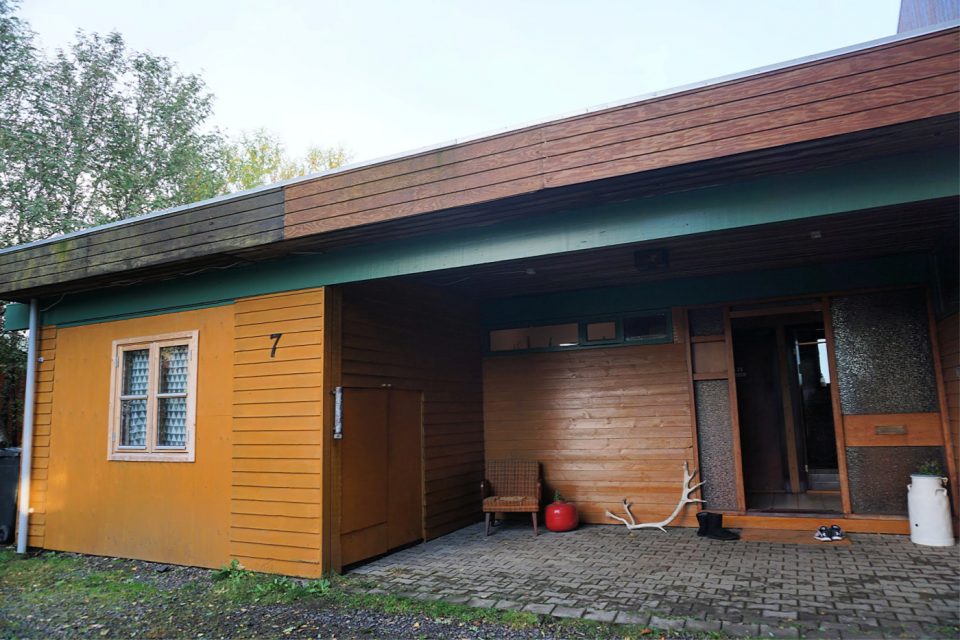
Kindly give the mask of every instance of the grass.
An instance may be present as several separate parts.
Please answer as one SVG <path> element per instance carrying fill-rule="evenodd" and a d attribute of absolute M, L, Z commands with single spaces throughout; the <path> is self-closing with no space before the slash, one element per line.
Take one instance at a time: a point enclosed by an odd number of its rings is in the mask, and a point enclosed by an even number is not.
<path fill-rule="evenodd" d="M 5 587 L 19 591 L 24 601 L 33 603 L 54 599 L 77 599 L 90 603 L 112 604 L 132 599 L 138 600 L 155 595 L 159 591 L 155 587 L 122 570 L 106 571 L 82 571 L 84 566 L 81 559 L 56 553 L 45 553 L 34 557 L 22 556 L 4 549 L 0 554 L 0 580 Z"/>
<path fill-rule="evenodd" d="M 337 609 L 345 611 L 363 610 L 418 619 L 426 619 L 472 626 L 499 625 L 515 629 L 540 629 L 562 637 L 590 638 L 595 640 L 661 638 L 678 634 L 636 625 L 617 625 L 577 619 L 557 619 L 522 611 L 470 607 L 450 602 L 420 600 L 389 594 L 369 592 L 377 585 L 365 579 L 335 576 L 306 580 L 251 572 L 235 561 L 213 572 L 210 581 L 196 580 L 163 589 L 150 575 L 123 562 L 105 570 L 96 568 L 82 557 L 50 552 L 25 557 L 0 549 L 0 594 L 20 602 L 15 608 L 24 614 L 40 608 L 48 610 L 70 610 L 78 607 L 89 615 L 90 628 L 99 629 L 98 621 L 107 621 L 127 603 L 136 602 L 154 608 L 146 628 L 130 627 L 147 637 L 177 636 L 182 634 L 181 623 L 188 618 L 204 625 L 212 616 L 239 615 L 252 605 L 280 605 Z M 16 632 L 0 621 L 0 636 Z M 700 634 L 704 637 L 722 637 L 722 634 Z"/>

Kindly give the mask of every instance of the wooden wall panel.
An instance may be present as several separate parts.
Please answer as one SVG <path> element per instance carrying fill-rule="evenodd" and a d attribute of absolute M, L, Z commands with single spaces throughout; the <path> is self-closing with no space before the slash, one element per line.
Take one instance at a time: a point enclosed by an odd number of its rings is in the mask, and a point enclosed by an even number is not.
<path fill-rule="evenodd" d="M 957 30 L 953 29 L 858 51 L 548 123 L 295 184 L 285 188 L 285 237 L 291 238 L 391 220 L 558 187 L 852 133 L 956 112 L 958 91 Z"/>
<path fill-rule="evenodd" d="M 428 540 L 480 520 L 479 486 L 484 461 L 480 337 L 476 310 L 431 289 L 370 284 L 343 288 L 342 333 L 342 384 L 346 387 L 377 387 L 384 386 L 423 391 L 424 499 L 424 529 Z"/>
<path fill-rule="evenodd" d="M 960 468 L 960 326 L 959 317 L 956 313 L 938 322 L 938 340 L 943 378 L 955 461 L 954 468 Z"/>
<path fill-rule="evenodd" d="M 486 458 L 516 458 L 540 460 L 543 470 L 547 503 L 556 489 L 576 504 L 584 522 L 613 523 L 603 515 L 606 509 L 619 514 L 623 497 L 634 503 L 634 515 L 642 521 L 657 521 L 672 513 L 680 494 L 683 461 L 696 469 L 685 344 L 670 344 L 486 357 L 483 368 Z M 688 509 L 676 524 L 695 524 L 694 510 Z"/>
<path fill-rule="evenodd" d="M 217 567 L 229 562 L 230 480 L 230 443 L 231 439 L 233 307 L 223 306 L 55 329 L 56 354 L 45 354 L 40 373 L 40 385 L 52 384 L 53 402 L 37 416 L 41 424 L 50 426 L 49 435 L 37 437 L 38 455 L 47 448 L 48 458 L 35 458 L 37 470 L 45 469 L 47 489 L 39 485 L 34 511 L 44 517 L 31 519 L 43 527 L 43 548 L 193 566 Z M 191 462 L 124 461 L 108 460 L 110 379 L 115 366 L 113 344 L 117 339 L 145 337 L 187 331 L 198 331 L 195 459 Z M 53 330 L 47 330 L 46 346 L 52 345 Z"/>
<path fill-rule="evenodd" d="M 316 289 L 239 300 L 234 306 L 232 486 L 230 533 L 230 554 L 247 567 L 256 570 L 312 577 L 322 574 L 323 433 L 322 428 L 323 396 L 324 290 Z M 280 333 L 275 352 L 273 335 Z"/>
<path fill-rule="evenodd" d="M 39 336 L 38 355 L 44 361 L 38 366 L 36 386 L 30 501 L 31 511 L 28 522 L 28 546 L 43 548 L 45 540 L 50 452 L 50 443 L 53 426 L 53 411 L 54 377 L 56 361 L 57 328 L 53 326 L 41 327 Z"/>

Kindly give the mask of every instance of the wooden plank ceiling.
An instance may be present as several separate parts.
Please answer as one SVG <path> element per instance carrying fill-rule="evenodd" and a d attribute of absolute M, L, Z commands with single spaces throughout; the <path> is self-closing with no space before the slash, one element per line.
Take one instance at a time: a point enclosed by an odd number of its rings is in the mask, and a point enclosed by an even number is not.
<path fill-rule="evenodd" d="M 960 230 L 957 199 L 948 198 L 901 206 L 773 224 L 760 225 L 728 231 L 682 236 L 663 241 L 655 241 L 429 273 L 405 279 L 452 291 L 470 299 L 490 299 L 554 291 L 635 284 L 700 276 L 793 267 L 811 264 L 863 259 L 903 253 L 930 253 L 943 249 L 950 254 L 956 253 Z M 662 250 L 667 252 L 668 265 L 662 269 L 641 272 L 634 265 L 635 251 Z"/>
<path fill-rule="evenodd" d="M 307 249 L 322 250 L 504 221 L 568 208 L 704 187 L 763 174 L 799 171 L 891 153 L 956 144 L 960 86 L 958 28 L 944 30 L 513 131 L 211 203 L 205 203 L 68 238 L 0 253 L 0 295 L 11 300 L 122 284 L 128 278 L 168 277 L 245 261 L 260 261 Z"/>

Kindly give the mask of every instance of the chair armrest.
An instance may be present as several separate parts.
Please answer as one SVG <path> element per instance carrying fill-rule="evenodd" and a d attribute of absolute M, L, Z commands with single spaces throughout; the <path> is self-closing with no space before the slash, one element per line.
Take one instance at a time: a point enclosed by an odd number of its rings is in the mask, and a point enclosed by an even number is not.
<path fill-rule="evenodd" d="M 486 499 L 484 498 L 489 497 L 490 493 L 490 488 L 489 484 L 487 480 L 482 480 L 480 484 L 481 500 Z"/>
<path fill-rule="evenodd" d="M 538 505 L 541 502 L 542 498 L 542 485 L 541 481 L 538 481 L 536 487 L 536 495 Z"/>

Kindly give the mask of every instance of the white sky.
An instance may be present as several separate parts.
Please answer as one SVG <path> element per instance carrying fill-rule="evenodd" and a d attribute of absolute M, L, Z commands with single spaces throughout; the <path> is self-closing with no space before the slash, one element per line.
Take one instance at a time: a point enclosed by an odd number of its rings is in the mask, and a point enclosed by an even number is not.
<path fill-rule="evenodd" d="M 343 144 L 360 161 L 574 112 L 581 109 L 885 37 L 896 33 L 899 0 L 636 0 L 580 2 L 565 0 L 393 0 L 340 2 L 329 0 L 24 0 L 18 14 L 29 21 L 47 48 L 67 46 L 77 29 L 96 32 L 120 31 L 132 48 L 166 56 L 186 71 L 201 73 L 217 98 L 214 124 L 230 132 L 265 127 L 280 136 L 294 154 L 313 144 Z"/>

